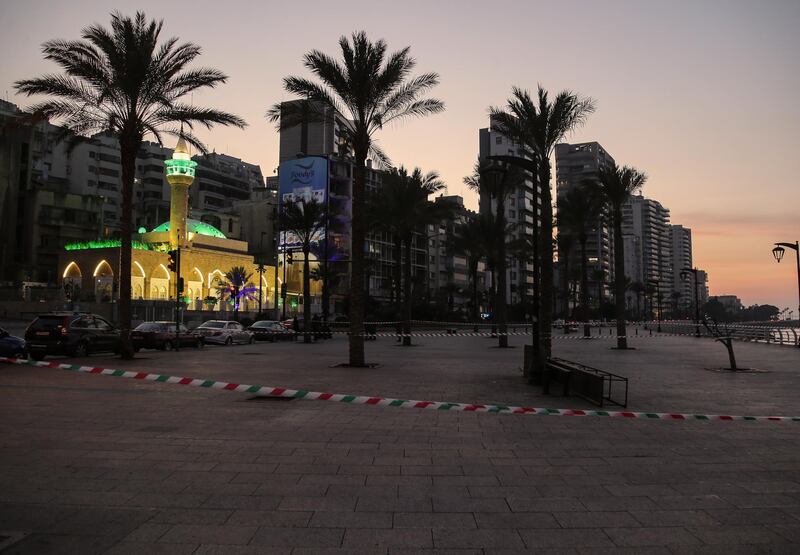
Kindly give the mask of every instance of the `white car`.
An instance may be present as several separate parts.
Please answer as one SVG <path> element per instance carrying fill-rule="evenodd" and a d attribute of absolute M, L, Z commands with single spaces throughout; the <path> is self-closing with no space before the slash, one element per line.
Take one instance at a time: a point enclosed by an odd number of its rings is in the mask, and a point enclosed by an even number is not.
<path fill-rule="evenodd" d="M 244 328 L 239 322 L 220 320 L 211 320 L 206 322 L 194 330 L 202 336 L 204 343 L 209 344 L 231 345 L 235 343 L 246 344 L 252 344 L 255 340 L 253 333 L 244 329 Z"/>

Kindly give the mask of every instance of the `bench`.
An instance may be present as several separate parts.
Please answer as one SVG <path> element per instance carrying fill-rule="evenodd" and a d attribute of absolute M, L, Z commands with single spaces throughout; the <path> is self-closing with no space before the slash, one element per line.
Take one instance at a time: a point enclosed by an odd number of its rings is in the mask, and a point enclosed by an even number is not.
<path fill-rule="evenodd" d="M 549 383 L 552 379 L 562 384 L 562 394 L 566 396 L 573 394 L 585 399 L 601 407 L 608 403 L 627 408 L 628 394 L 628 378 L 581 364 L 563 359 L 553 357 L 548 359 L 545 371 L 543 390 L 545 394 L 549 393 Z M 618 399 L 615 395 L 619 392 L 624 398 Z"/>

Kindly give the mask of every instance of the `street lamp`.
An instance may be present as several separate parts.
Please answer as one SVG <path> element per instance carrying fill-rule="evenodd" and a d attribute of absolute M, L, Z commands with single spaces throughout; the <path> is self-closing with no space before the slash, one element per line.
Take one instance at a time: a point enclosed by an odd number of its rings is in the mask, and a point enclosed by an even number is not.
<path fill-rule="evenodd" d="M 798 290 L 799 308 L 800 306 L 800 241 L 795 241 L 794 243 L 780 242 L 775 244 L 775 246 L 772 250 L 773 255 L 777 262 L 780 263 L 785 253 L 785 248 L 790 248 L 796 251 L 797 264 L 798 286 Z"/>
<path fill-rule="evenodd" d="M 694 293 L 695 315 L 695 324 L 696 328 L 695 332 L 696 338 L 701 336 L 700 332 L 699 321 L 700 320 L 699 313 L 698 283 L 698 274 L 699 270 L 696 268 L 684 268 L 680 274 L 682 280 L 688 279 L 690 273 L 693 274 L 694 280 Z"/>

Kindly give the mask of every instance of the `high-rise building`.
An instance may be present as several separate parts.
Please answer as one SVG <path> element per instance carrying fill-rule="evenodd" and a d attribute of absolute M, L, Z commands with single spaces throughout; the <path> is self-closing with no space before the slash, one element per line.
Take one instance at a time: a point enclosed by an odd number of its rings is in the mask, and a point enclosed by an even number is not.
<path fill-rule="evenodd" d="M 622 209 L 623 215 L 622 227 L 624 235 L 638 236 L 641 243 L 641 264 L 643 283 L 657 289 L 660 299 L 656 299 L 655 308 L 661 309 L 661 313 L 669 309 L 670 294 L 673 287 L 672 246 L 669 220 L 670 216 L 669 210 L 663 207 L 659 202 L 640 195 L 632 196 Z"/>
<path fill-rule="evenodd" d="M 533 236 L 534 218 L 540 219 L 541 210 L 534 208 L 540 206 L 541 192 L 529 174 L 525 172 L 524 183 L 506 199 L 504 209 L 506 220 L 512 226 L 511 239 Z M 510 259 L 506 271 L 506 299 L 509 305 L 524 303 L 533 296 L 534 263 L 518 259 Z M 523 148 L 512 140 L 494 129 L 490 127 L 479 130 L 479 160 L 483 161 L 492 156 L 525 156 Z M 485 194 L 481 194 L 479 201 L 479 213 L 496 213 L 496 201 Z"/>
<path fill-rule="evenodd" d="M 709 281 L 707 272 L 703 270 L 699 270 L 697 273 L 698 287 L 698 298 L 700 306 L 708 302 L 709 298 Z"/>
<path fill-rule="evenodd" d="M 600 169 L 615 163 L 613 158 L 597 141 L 577 144 L 558 144 L 555 148 L 556 174 L 556 187 L 557 195 L 562 195 L 572 188 L 597 181 Z M 605 296 L 610 291 L 609 286 L 614 277 L 613 248 L 613 233 L 609 224 L 599 218 L 594 222 L 587 222 L 588 239 L 586 247 L 590 297 L 595 297 L 597 291 L 603 290 Z M 580 266 L 580 255 L 577 249 L 572 249 L 570 266 L 575 268 Z"/>
<path fill-rule="evenodd" d="M 681 225 L 675 224 L 670 226 L 670 236 L 672 248 L 672 258 L 673 280 L 672 292 L 675 297 L 675 303 L 677 307 L 684 309 L 688 308 L 693 303 L 693 284 L 691 279 L 683 279 L 681 275 L 682 270 L 693 267 L 692 240 L 691 229 L 685 227 Z"/>

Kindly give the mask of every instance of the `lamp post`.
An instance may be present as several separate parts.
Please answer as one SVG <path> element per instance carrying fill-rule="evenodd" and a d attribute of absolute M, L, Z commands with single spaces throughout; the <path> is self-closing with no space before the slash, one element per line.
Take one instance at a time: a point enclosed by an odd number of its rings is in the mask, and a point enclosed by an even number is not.
<path fill-rule="evenodd" d="M 699 306 L 698 283 L 698 274 L 699 270 L 696 268 L 684 268 L 680 274 L 682 280 L 687 279 L 690 273 L 693 274 L 694 280 L 694 294 L 695 316 L 695 324 L 696 328 L 695 333 L 695 337 L 700 337 L 699 319 Z"/>
<path fill-rule="evenodd" d="M 800 241 L 796 241 L 792 243 L 783 242 L 775 243 L 775 246 L 772 250 L 773 255 L 779 264 L 785 254 L 785 248 L 790 248 L 796 251 L 798 284 L 798 298 L 799 310 L 800 308 Z"/>

